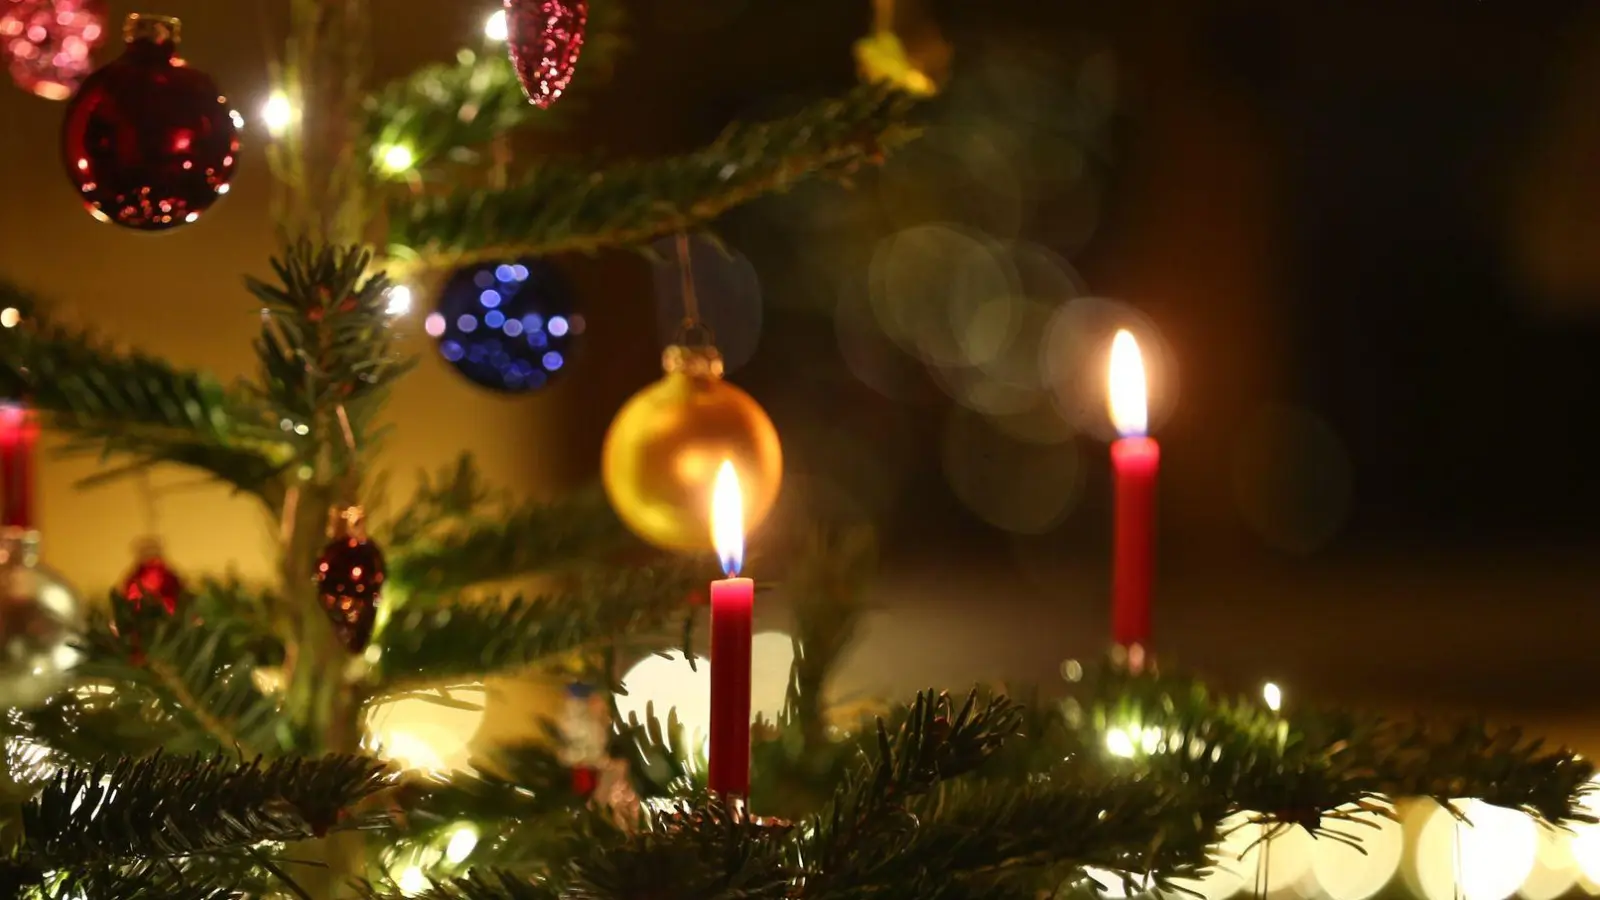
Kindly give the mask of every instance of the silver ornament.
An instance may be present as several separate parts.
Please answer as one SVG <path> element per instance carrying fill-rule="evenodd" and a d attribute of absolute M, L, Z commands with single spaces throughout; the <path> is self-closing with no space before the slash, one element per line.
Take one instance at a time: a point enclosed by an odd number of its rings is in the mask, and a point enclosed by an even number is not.
<path fill-rule="evenodd" d="M 38 531 L 9 528 L 0 533 L 0 707 L 35 707 L 67 686 L 80 654 L 74 645 L 82 623 L 81 605 L 77 596 L 59 575 L 40 564 Z"/>

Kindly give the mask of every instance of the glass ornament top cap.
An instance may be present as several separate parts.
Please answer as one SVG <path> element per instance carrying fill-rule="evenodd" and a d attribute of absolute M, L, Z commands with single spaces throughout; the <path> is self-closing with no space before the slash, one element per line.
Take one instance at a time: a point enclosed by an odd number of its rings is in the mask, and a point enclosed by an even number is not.
<path fill-rule="evenodd" d="M 720 379 L 724 373 L 724 362 L 719 352 L 712 346 L 671 345 L 663 351 L 662 363 L 664 372 L 669 374 L 681 372 L 694 377 Z"/>
<path fill-rule="evenodd" d="M 335 538 L 348 537 L 360 541 L 366 541 L 366 512 L 360 505 L 347 505 L 334 508 L 330 514 L 329 534 Z"/>
<path fill-rule="evenodd" d="M 39 562 L 41 535 L 36 529 L 13 526 L 0 527 L 0 566 L 17 565 L 31 568 Z"/>
<path fill-rule="evenodd" d="M 176 46 L 181 40 L 181 21 L 175 17 L 149 14 L 135 13 L 127 16 L 124 25 L 124 39 L 128 44 L 141 40 L 147 40 L 158 45 L 167 45 Z"/>

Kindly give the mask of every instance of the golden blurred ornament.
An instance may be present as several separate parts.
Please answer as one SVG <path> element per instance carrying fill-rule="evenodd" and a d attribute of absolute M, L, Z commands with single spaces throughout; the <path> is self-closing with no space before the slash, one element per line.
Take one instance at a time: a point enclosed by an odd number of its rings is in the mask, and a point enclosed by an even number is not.
<path fill-rule="evenodd" d="M 778 496 L 782 475 L 782 452 L 776 429 L 762 407 L 744 391 L 724 380 L 721 356 L 711 347 L 672 346 L 663 354 L 664 377 L 631 397 L 611 423 L 602 452 L 602 477 L 610 502 L 624 523 L 647 542 L 669 550 L 696 551 L 711 550 L 710 514 L 713 481 L 724 460 L 733 461 L 743 492 L 746 529 L 754 529 L 768 515 Z"/>

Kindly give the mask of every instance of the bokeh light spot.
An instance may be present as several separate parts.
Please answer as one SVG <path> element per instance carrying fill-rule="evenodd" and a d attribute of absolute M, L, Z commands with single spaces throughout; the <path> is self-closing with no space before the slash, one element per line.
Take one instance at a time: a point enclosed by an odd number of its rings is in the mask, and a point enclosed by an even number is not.
<path fill-rule="evenodd" d="M 1329 424 L 1305 409 L 1275 405 L 1264 408 L 1247 423 L 1236 438 L 1232 476 L 1235 498 L 1242 517 L 1263 540 L 1275 548 L 1298 554 L 1309 554 L 1325 546 L 1338 532 L 1349 515 L 1353 486 L 1353 466 L 1342 442 Z"/>
<path fill-rule="evenodd" d="M 955 408 L 947 419 L 942 450 L 945 477 L 953 492 L 969 510 L 990 524 L 1013 533 L 1034 534 L 1050 530 L 1067 515 L 1079 499 L 1084 475 L 1080 457 L 1073 443 L 1051 446 L 1023 443 L 1000 432 L 979 414 Z"/>

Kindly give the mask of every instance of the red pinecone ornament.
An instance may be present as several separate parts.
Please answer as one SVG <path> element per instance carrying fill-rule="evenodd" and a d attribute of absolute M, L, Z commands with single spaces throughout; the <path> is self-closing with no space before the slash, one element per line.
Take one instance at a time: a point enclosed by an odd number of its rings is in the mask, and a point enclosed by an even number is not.
<path fill-rule="evenodd" d="M 546 109 L 558 99 L 571 81 L 584 41 L 588 11 L 587 0 L 504 0 L 507 16 L 509 53 L 520 82 L 530 103 Z"/>
<path fill-rule="evenodd" d="M 315 576 L 318 585 L 320 602 L 328 616 L 341 643 L 352 653 L 364 652 L 372 636 L 385 577 L 385 561 L 380 548 L 366 536 L 363 512 L 355 506 L 338 513 L 341 523 L 334 538 L 324 549 L 318 561 Z"/>
<path fill-rule="evenodd" d="M 6 60 L 11 75 L 17 86 L 45 99 L 67 100 L 92 70 L 91 53 L 106 39 L 108 11 L 106 0 L 0 0 L 0 55 Z"/>
<path fill-rule="evenodd" d="M 242 123 L 210 76 L 185 64 L 177 55 L 180 25 L 177 19 L 130 15 L 124 32 L 128 44 L 122 56 L 88 76 L 68 107 L 62 133 L 62 161 L 91 214 L 99 219 L 138 230 L 161 231 L 195 221 L 228 191 L 239 148 L 238 128 Z"/>
<path fill-rule="evenodd" d="M 143 550 L 135 567 L 123 582 L 121 588 L 122 595 L 136 614 L 148 607 L 152 609 L 159 607 L 169 616 L 176 613 L 182 592 L 182 581 L 162 557 L 158 548 L 151 546 Z"/>

